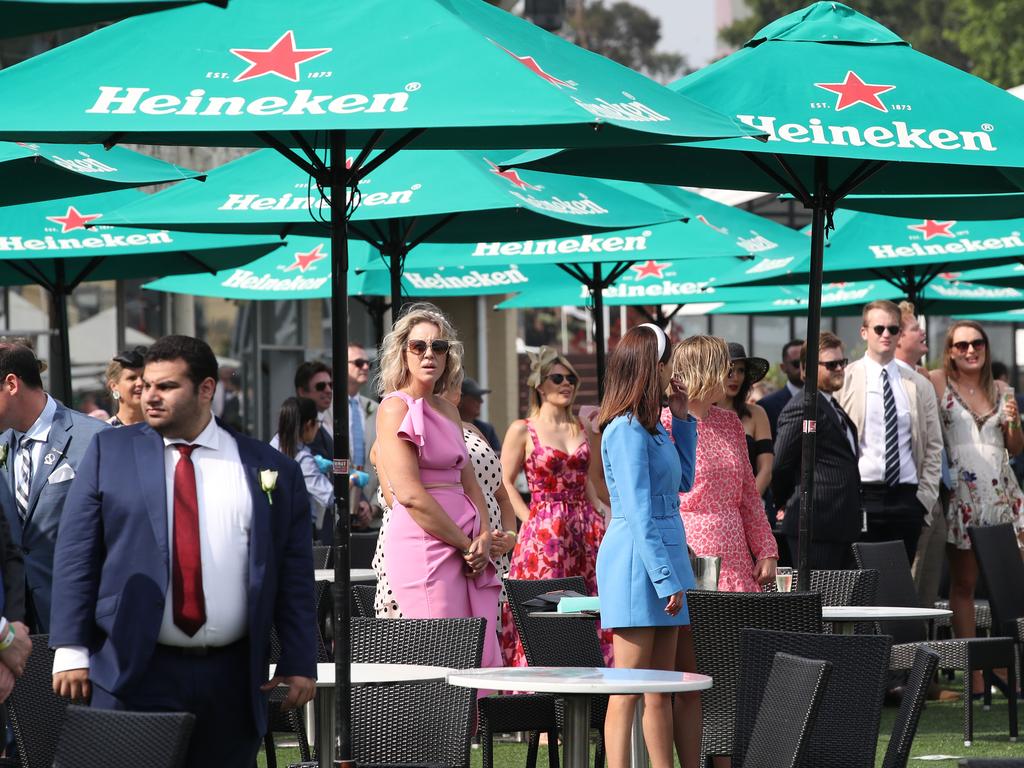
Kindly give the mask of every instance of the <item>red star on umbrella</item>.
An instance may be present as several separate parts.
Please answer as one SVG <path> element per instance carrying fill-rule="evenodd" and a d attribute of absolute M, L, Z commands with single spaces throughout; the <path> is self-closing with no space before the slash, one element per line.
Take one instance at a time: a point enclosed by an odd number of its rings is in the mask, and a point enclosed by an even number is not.
<path fill-rule="evenodd" d="M 939 274 L 939 278 L 940 277 L 947 280 L 955 280 L 959 278 L 962 273 L 958 272 L 944 272 Z"/>
<path fill-rule="evenodd" d="M 838 94 L 835 110 L 840 111 L 857 104 L 862 103 L 881 112 L 888 112 L 887 108 L 881 101 L 878 96 L 894 89 L 895 85 L 866 84 L 854 71 L 848 71 L 843 83 L 815 83 L 815 86 Z"/>
<path fill-rule="evenodd" d="M 66 212 L 63 216 L 49 216 L 45 218 L 54 223 L 61 225 L 61 234 L 80 229 L 85 229 L 87 224 L 97 219 L 102 217 L 102 214 L 82 214 L 73 206 L 69 206 Z"/>
<path fill-rule="evenodd" d="M 567 88 L 571 90 L 576 90 L 576 86 L 575 82 L 563 80 L 545 71 L 533 56 L 519 56 L 493 40 L 490 41 L 500 48 L 534 73 L 549 83 L 554 85 L 559 88 Z"/>
<path fill-rule="evenodd" d="M 828 284 L 828 288 L 835 288 L 840 289 L 846 287 L 852 283 L 846 282 L 833 282 Z"/>
<path fill-rule="evenodd" d="M 299 252 L 294 254 L 295 261 L 291 264 L 283 268 L 283 271 L 292 271 L 297 269 L 304 274 L 314 263 L 326 258 L 326 254 L 320 253 L 324 245 L 318 244 L 314 249 L 308 252 L 304 253 Z"/>
<path fill-rule="evenodd" d="M 296 49 L 293 31 L 288 30 L 269 49 L 231 49 L 229 51 L 247 62 L 251 65 L 234 79 L 237 82 L 272 74 L 294 82 L 299 81 L 299 64 L 329 53 L 333 48 L 311 49 Z"/>
<path fill-rule="evenodd" d="M 921 224 L 908 225 L 908 229 L 916 231 L 921 233 L 926 241 L 939 236 L 952 238 L 956 236 L 949 230 L 957 221 L 938 221 L 925 219 Z"/>
<path fill-rule="evenodd" d="M 634 265 L 629 268 L 636 272 L 635 280 L 641 280 L 650 277 L 664 279 L 663 271 L 671 265 L 670 263 L 659 263 L 652 260 L 648 260 L 641 264 Z"/>
<path fill-rule="evenodd" d="M 526 189 L 540 191 L 541 187 L 533 185 L 523 180 L 515 169 L 510 169 L 502 170 L 495 164 L 491 161 L 485 159 L 489 166 L 492 173 L 508 181 L 516 187 L 520 189 Z"/>

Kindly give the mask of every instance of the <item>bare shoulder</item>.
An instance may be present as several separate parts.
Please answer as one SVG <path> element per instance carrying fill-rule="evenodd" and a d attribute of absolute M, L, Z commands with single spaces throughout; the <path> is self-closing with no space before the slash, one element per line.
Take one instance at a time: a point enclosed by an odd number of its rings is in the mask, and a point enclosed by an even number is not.
<path fill-rule="evenodd" d="M 748 407 L 754 427 L 755 438 L 766 433 L 770 438 L 770 424 L 766 410 L 762 406 L 755 404 L 749 404 Z"/>
<path fill-rule="evenodd" d="M 435 397 L 431 403 L 431 407 L 451 420 L 461 428 L 462 420 L 457 408 L 448 401 L 440 397 Z"/>
<path fill-rule="evenodd" d="M 524 440 L 528 432 L 528 426 L 525 419 L 517 419 L 510 424 L 506 432 L 505 439 L 506 441 L 513 440 Z"/>
<path fill-rule="evenodd" d="M 940 397 L 944 394 L 947 384 L 947 379 L 945 371 L 942 369 L 936 369 L 929 372 L 929 378 L 936 392 Z"/>
<path fill-rule="evenodd" d="M 408 405 L 401 397 L 390 397 L 383 400 L 379 405 L 377 409 L 378 420 L 384 424 L 392 423 L 399 424 L 406 415 L 409 409 Z"/>

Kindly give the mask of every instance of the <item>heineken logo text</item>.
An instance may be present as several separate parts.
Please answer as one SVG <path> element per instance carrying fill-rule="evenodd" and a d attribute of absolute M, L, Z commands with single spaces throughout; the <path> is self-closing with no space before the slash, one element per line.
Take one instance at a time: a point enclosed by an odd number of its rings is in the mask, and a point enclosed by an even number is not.
<path fill-rule="evenodd" d="M 49 235 L 39 238 L 24 238 L 17 236 L 0 236 L 0 251 L 51 251 L 129 247 L 173 243 L 167 230 L 142 234 L 114 235 L 103 233 L 87 237 L 67 237 L 59 238 Z"/>
<path fill-rule="evenodd" d="M 742 122 L 767 134 L 769 142 L 776 141 L 838 146 L 870 146 L 878 148 L 959 150 L 996 152 L 989 130 L 957 131 L 944 128 L 929 129 L 910 127 L 905 121 L 892 121 L 888 126 L 878 125 L 861 128 L 851 125 L 825 125 L 820 118 L 811 118 L 806 125 L 794 122 L 777 125 L 778 117 L 772 116 L 736 115 Z"/>
<path fill-rule="evenodd" d="M 429 275 L 406 270 L 403 276 L 414 288 L 422 290 L 434 290 L 510 286 L 527 283 L 528 279 L 521 271 L 515 268 L 486 273 L 475 270 L 456 276 L 446 276 L 438 272 Z"/>
<path fill-rule="evenodd" d="M 971 253 L 1012 248 L 1024 249 L 1024 244 L 1019 233 L 1013 233 L 1007 236 L 981 239 L 961 238 L 957 240 L 938 243 L 923 243 L 913 242 L 908 245 L 898 246 L 888 244 L 868 246 L 876 259 L 903 258 L 921 256 L 949 255 Z"/>
<path fill-rule="evenodd" d="M 299 276 L 287 278 L 276 278 L 268 274 L 260 276 L 249 270 L 243 269 L 235 269 L 233 273 L 222 282 L 222 286 L 228 288 L 236 288 L 255 291 L 266 291 L 283 292 L 320 289 L 331 277 L 311 278 Z"/>
<path fill-rule="evenodd" d="M 549 255 L 579 253 L 629 252 L 646 250 L 646 242 L 651 233 L 647 230 L 636 236 L 595 237 L 589 234 L 576 238 L 536 241 L 532 240 L 508 242 L 478 242 L 472 255 L 477 257 L 494 256 L 518 256 Z"/>
<path fill-rule="evenodd" d="M 305 210 L 327 204 L 319 197 L 313 198 L 285 193 L 279 197 L 271 196 L 263 196 L 256 194 L 230 193 L 218 209 L 222 211 L 290 211 Z M 407 190 L 389 192 L 383 191 L 364 194 L 360 199 L 360 206 L 395 205 L 405 204 L 410 202 L 414 192 L 420 188 L 418 184 Z"/>

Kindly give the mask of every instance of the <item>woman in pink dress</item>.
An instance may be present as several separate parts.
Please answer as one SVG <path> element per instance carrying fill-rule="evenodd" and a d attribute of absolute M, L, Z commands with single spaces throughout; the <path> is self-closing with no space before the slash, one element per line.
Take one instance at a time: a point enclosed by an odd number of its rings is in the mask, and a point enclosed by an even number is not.
<path fill-rule="evenodd" d="M 439 395 L 460 372 L 462 349 L 447 318 L 432 304 L 414 304 L 407 309 L 381 344 L 378 389 L 384 396 L 377 413 L 378 455 L 394 501 L 384 551 L 384 564 L 394 596 L 406 618 L 449 618 L 480 617 L 486 620 L 482 666 L 502 666 L 495 625 L 500 583 L 489 554 L 492 545 L 486 504 L 469 458 L 457 409 Z"/>
<path fill-rule="evenodd" d="M 544 579 L 581 576 L 585 579 L 587 594 L 597 595 L 596 570 L 597 553 L 605 531 L 605 517 L 588 476 L 592 455 L 588 435 L 572 410 L 580 378 L 569 362 L 550 347 L 541 347 L 537 354 L 531 353 L 531 371 L 528 379 L 530 408 L 528 418 L 511 423 L 502 446 L 501 464 L 504 482 L 521 527 L 511 561 L 509 579 Z M 506 659 L 511 658 L 513 666 L 526 666 L 526 659 L 507 604 L 503 609 L 501 643 Z M 515 488 L 516 478 L 524 469 L 531 496 L 529 507 Z M 606 663 L 611 666 L 611 632 L 600 632 Z"/>

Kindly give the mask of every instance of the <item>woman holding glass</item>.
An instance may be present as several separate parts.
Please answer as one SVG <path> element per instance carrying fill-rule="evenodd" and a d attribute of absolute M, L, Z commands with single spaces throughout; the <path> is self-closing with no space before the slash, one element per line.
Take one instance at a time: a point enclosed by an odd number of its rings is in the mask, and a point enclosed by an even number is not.
<path fill-rule="evenodd" d="M 661 328 L 648 323 L 627 331 L 609 358 L 605 395 L 599 415 L 602 463 L 611 501 L 611 521 L 598 553 L 597 576 L 604 628 L 613 630 L 615 667 L 673 669 L 681 627 L 689 623 L 684 591 L 695 584 L 687 553 L 686 536 L 678 511 L 678 494 L 692 485 L 697 437 L 695 421 L 688 416 L 686 392 L 678 380 L 671 382 L 670 410 L 673 441 L 659 421 L 661 394 L 669 385 L 670 342 Z M 645 694 L 643 726 L 652 768 L 673 767 L 673 727 L 671 694 Z M 605 724 L 605 736 L 609 768 L 625 768 L 629 763 L 631 726 L 639 695 L 610 696 Z"/>

